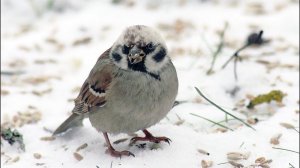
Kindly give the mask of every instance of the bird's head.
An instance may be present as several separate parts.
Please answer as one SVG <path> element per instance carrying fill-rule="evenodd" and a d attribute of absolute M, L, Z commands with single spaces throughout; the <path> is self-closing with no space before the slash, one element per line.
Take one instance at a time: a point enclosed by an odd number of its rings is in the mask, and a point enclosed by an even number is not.
<path fill-rule="evenodd" d="M 136 25 L 127 28 L 120 36 L 113 46 L 110 52 L 110 57 L 116 65 L 122 69 L 129 70 L 139 71 L 144 72 L 155 74 L 159 74 L 164 67 L 170 60 L 167 54 L 167 48 L 165 43 L 161 36 L 154 30 L 146 26 L 140 25 Z"/>

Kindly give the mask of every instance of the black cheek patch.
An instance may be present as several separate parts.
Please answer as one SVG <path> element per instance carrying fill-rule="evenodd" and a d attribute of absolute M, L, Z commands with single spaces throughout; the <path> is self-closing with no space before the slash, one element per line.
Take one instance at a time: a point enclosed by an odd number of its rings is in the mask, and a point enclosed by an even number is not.
<path fill-rule="evenodd" d="M 162 47 L 159 51 L 153 58 L 156 62 L 161 62 L 164 58 L 166 55 L 166 50 L 163 48 Z"/>
<path fill-rule="evenodd" d="M 121 62 L 119 61 L 123 58 L 117 53 L 113 53 L 112 55 L 113 59 L 117 62 Z"/>

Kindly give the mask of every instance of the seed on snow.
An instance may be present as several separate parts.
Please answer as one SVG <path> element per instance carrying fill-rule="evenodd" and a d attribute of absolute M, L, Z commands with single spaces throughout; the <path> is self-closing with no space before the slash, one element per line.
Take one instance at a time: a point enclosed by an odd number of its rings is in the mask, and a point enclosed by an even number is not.
<path fill-rule="evenodd" d="M 245 153 L 234 152 L 231 152 L 227 153 L 227 159 L 232 160 L 241 160 L 242 159 L 247 160 L 249 158 L 250 154 L 249 152 Z"/>

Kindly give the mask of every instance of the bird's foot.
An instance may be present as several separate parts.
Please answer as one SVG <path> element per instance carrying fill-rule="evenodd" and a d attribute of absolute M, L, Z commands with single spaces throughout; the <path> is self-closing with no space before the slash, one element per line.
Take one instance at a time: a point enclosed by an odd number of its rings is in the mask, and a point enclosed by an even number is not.
<path fill-rule="evenodd" d="M 114 157 L 120 157 L 121 158 L 123 156 L 131 156 L 135 157 L 135 155 L 129 151 L 117 151 L 113 148 L 108 148 L 106 151 L 107 154 L 109 154 Z"/>
<path fill-rule="evenodd" d="M 167 143 L 170 144 L 171 140 L 169 138 L 165 137 L 155 137 L 151 135 L 151 136 L 149 135 L 144 136 L 146 137 L 133 137 L 130 141 L 130 145 L 132 145 L 136 143 L 138 141 L 147 141 L 155 143 L 160 143 L 162 141 Z"/>

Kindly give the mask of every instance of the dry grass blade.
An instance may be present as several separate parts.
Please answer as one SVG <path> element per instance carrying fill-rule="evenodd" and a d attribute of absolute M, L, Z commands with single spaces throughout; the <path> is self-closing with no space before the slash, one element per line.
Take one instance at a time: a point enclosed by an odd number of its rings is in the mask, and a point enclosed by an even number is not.
<path fill-rule="evenodd" d="M 199 115 L 198 115 L 191 113 L 190 112 L 191 115 L 202 118 L 203 119 L 215 124 L 219 126 L 230 130 L 232 131 L 234 130 L 228 127 L 218 123 L 206 118 Z"/>
<path fill-rule="evenodd" d="M 296 153 L 300 154 L 299 153 L 299 152 L 287 149 L 275 147 L 271 147 L 274 149 L 282 150 L 291 152 Z"/>
<path fill-rule="evenodd" d="M 257 130 L 252 127 L 252 126 L 245 122 L 241 119 L 228 112 L 213 102 L 203 95 L 201 91 L 196 87 L 195 88 L 199 94 L 201 96 L 210 103 L 223 112 L 232 117 L 238 120 L 248 127 L 256 131 Z"/>
<path fill-rule="evenodd" d="M 235 119 L 228 119 L 226 120 L 227 119 L 217 122 L 219 124 L 230 121 L 237 120 Z M 213 124 L 211 127 L 215 126 L 217 124 Z"/>
<path fill-rule="evenodd" d="M 290 162 L 289 164 L 290 168 L 295 168 Z"/>
<path fill-rule="evenodd" d="M 224 28 L 222 32 L 220 32 L 220 42 L 216 50 L 213 54 L 213 58 L 210 69 L 207 72 L 207 74 L 211 74 L 213 72 L 213 68 L 215 64 L 217 57 L 221 52 L 224 46 L 224 41 L 225 33 L 228 27 L 228 22 L 226 22 L 224 26 Z"/>

